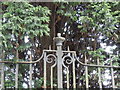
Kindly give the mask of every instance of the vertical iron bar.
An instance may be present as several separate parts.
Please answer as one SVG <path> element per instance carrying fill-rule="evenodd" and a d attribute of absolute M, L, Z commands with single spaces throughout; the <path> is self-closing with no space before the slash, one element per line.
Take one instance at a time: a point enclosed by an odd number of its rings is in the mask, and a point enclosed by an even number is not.
<path fill-rule="evenodd" d="M 89 85 L 88 76 L 88 66 L 85 66 L 85 75 L 86 85 L 86 89 L 88 90 L 89 89 Z M 85 55 L 85 64 L 87 64 L 86 52 Z"/>
<path fill-rule="evenodd" d="M 52 66 L 51 67 L 51 88 L 53 88 L 53 69 L 54 65 Z M 51 50 L 51 45 L 49 45 L 49 50 Z"/>
<path fill-rule="evenodd" d="M 46 76 L 46 61 L 47 57 L 46 56 L 46 52 L 44 52 L 44 88 L 46 88 L 46 79 L 47 81 Z"/>
<path fill-rule="evenodd" d="M 17 90 L 18 86 L 18 70 L 19 66 L 20 65 L 16 64 L 16 68 L 15 77 L 15 87 Z"/>
<path fill-rule="evenodd" d="M 73 59 L 73 88 L 76 88 L 76 77 L 75 77 L 75 59 Z M 73 57 L 74 58 L 74 56 Z M 73 54 L 74 55 L 74 54 Z"/>
<path fill-rule="evenodd" d="M 1 63 L 1 89 L 4 89 L 4 63 Z"/>
<path fill-rule="evenodd" d="M 101 90 L 102 90 L 102 85 L 101 74 L 101 70 L 99 66 L 98 68 L 98 74 L 99 80 L 98 81 L 100 89 Z M 97 58 L 97 64 L 99 65 L 100 63 L 99 58 Z"/>
<path fill-rule="evenodd" d="M 30 85 L 29 86 L 30 90 L 32 90 L 32 64 L 30 64 L 30 74 L 29 79 L 30 77 L 29 82 Z M 31 51 L 30 57 L 30 61 L 32 61 L 32 53 Z"/>
<path fill-rule="evenodd" d="M 51 88 L 53 88 L 53 68 L 51 68 Z"/>
<path fill-rule="evenodd" d="M 20 65 L 16 64 L 16 68 L 15 77 L 15 87 L 17 90 L 18 86 L 18 72 L 19 66 Z M 18 50 L 16 50 L 16 58 L 18 61 Z"/>
<path fill-rule="evenodd" d="M 112 67 L 111 68 L 111 74 L 112 82 L 112 86 L 113 90 L 115 90 L 115 85 L 114 76 L 114 72 Z M 110 64 L 111 64 L 111 66 L 114 66 L 112 64 L 112 60 Z"/>
<path fill-rule="evenodd" d="M 63 84 L 62 80 L 63 82 L 62 71 L 62 53 L 63 55 L 61 48 L 61 46 L 57 46 L 57 53 L 56 53 L 58 58 L 56 59 L 58 59 L 57 62 L 57 72 L 58 84 L 58 88 L 63 88 Z"/>
<path fill-rule="evenodd" d="M 56 62 L 55 64 L 51 66 L 51 88 L 53 88 L 53 69 L 56 65 Z"/>
<path fill-rule="evenodd" d="M 67 88 L 68 90 L 70 86 L 69 82 L 70 84 L 69 79 L 69 71 L 68 67 L 66 67 L 67 73 Z M 69 46 L 67 47 L 67 51 L 70 51 Z M 70 56 L 70 53 L 68 53 L 68 56 Z"/>
<path fill-rule="evenodd" d="M 4 63 L 1 63 L 1 89 L 4 89 Z M 4 59 L 4 52 L 2 52 L 2 59 Z"/>
<path fill-rule="evenodd" d="M 67 67 L 67 90 L 69 87 L 69 71 Z"/>

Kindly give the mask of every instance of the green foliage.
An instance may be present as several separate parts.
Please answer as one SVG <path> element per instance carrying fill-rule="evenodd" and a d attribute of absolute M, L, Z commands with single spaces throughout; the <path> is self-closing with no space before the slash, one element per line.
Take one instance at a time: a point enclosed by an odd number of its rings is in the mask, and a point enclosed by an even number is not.
<path fill-rule="evenodd" d="M 102 61 L 106 56 L 102 54 L 104 51 L 102 48 L 100 48 L 94 51 L 88 51 L 89 54 L 93 56 L 91 57 L 97 57 L 101 59 Z"/>
<path fill-rule="evenodd" d="M 35 87 L 38 88 L 39 88 L 43 86 L 43 82 L 44 80 L 45 79 L 41 78 L 37 80 L 35 80 Z"/>
<path fill-rule="evenodd" d="M 92 2 L 94 3 L 82 3 L 83 8 L 87 8 L 84 10 L 80 10 L 78 9 L 76 13 L 77 14 L 75 14 L 71 12 L 72 17 L 71 15 L 72 20 L 76 22 L 77 20 L 78 25 L 79 30 L 80 28 L 80 32 L 86 32 L 84 33 L 92 32 L 90 33 L 95 32 L 106 34 L 106 36 L 110 37 L 112 34 L 110 33 L 115 31 L 113 30 L 117 30 L 116 26 L 114 25 L 117 25 L 119 23 L 118 16 L 115 15 L 120 11 L 111 11 L 111 9 L 113 5 L 109 4 L 111 3 L 101 2 L 102 3 L 96 2 Z"/>
<path fill-rule="evenodd" d="M 15 57 L 15 52 L 17 49 L 20 53 L 23 51 L 32 47 L 33 51 L 38 54 L 39 54 L 37 49 L 35 46 L 36 43 L 42 44 L 38 37 L 40 37 L 44 35 L 49 35 L 50 30 L 49 29 L 49 25 L 54 25 L 55 31 L 56 32 L 62 32 L 66 30 L 65 35 L 68 41 L 69 45 L 66 46 L 72 45 L 71 50 L 77 50 L 78 52 L 77 54 L 81 57 L 81 61 L 84 60 L 84 55 L 82 58 L 83 53 L 86 53 L 87 58 L 88 62 L 93 64 L 98 57 L 101 61 L 100 62 L 104 59 L 103 63 L 107 58 L 108 60 L 107 54 L 101 48 L 96 50 L 96 46 L 97 48 L 101 47 L 99 45 L 102 41 L 98 42 L 99 36 L 104 36 L 104 43 L 108 44 L 108 42 L 114 42 L 113 38 L 113 32 L 115 37 L 116 36 L 118 40 L 120 40 L 119 36 L 120 36 L 116 31 L 119 30 L 118 25 L 119 27 L 120 17 L 120 12 L 119 8 L 120 4 L 119 2 L 113 2 L 115 3 L 109 2 L 82 2 L 76 3 L 72 2 L 72 3 L 68 2 L 44 4 L 43 2 L 41 7 L 40 3 L 36 3 L 20 2 L 3 2 L 4 8 L 2 12 L 3 12 L 2 24 L 1 26 L 2 28 L 0 34 L 0 38 L 2 42 L 0 42 L 0 47 L 2 47 L 5 51 L 7 58 L 12 55 L 14 54 Z M 29 67 L 25 65 L 21 65 L 21 67 L 19 67 L 20 71 L 19 76 L 21 83 L 19 82 L 22 88 L 23 81 L 22 83 L 23 79 L 27 78 L 28 74 Z M 36 82 L 35 87 L 39 87 L 43 86 L 43 78 L 34 81 Z M 93 72 L 92 73 L 93 70 L 97 71 L 97 69 L 95 68 L 90 68 L 89 66 L 89 72 L 91 72 L 88 77 L 92 79 L 93 77 L 91 76 Z M 78 73 L 75 74 L 79 77 L 79 75 L 85 75 L 83 74 L 84 68 L 80 68 L 75 69 L 82 70 Z M 24 39 L 27 35 L 28 36 L 29 42 L 26 43 Z M 55 18 L 51 18 L 51 23 L 49 23 L 50 20 L 49 15 L 54 15 Z M 9 60 L 14 61 L 16 64 L 16 57 L 12 58 L 14 59 L 6 59 Z M 81 76 L 80 80 L 85 80 L 85 76 Z M 116 61 L 120 58 L 115 56 L 114 59 Z M 95 75 L 94 81 L 95 79 L 97 84 L 98 79 Z M 50 82 L 48 80 L 47 82 L 47 86 L 50 86 Z M 90 47 L 90 50 L 94 50 L 95 51 L 90 51 L 85 48 Z M 33 58 L 39 57 L 39 55 L 34 55 Z M 89 85 L 91 86 L 92 81 L 94 80 L 90 80 Z M 61 17 L 59 21 L 57 21 L 57 17 Z M 81 87 L 82 85 L 82 81 L 79 82 L 76 83 L 79 84 L 81 83 Z M 56 13 L 54 13 L 50 14 L 50 10 Z M 114 63 L 114 65 L 118 65 L 120 63 L 116 62 L 118 63 Z M 94 42 L 95 38 L 97 42 Z M 20 55 L 21 58 L 22 57 L 24 55 Z M 94 85 L 95 88 L 98 85 Z M 43 6 L 48 6 L 46 7 L 42 7 Z M 21 59 L 21 61 L 23 60 L 25 59 Z M 13 84 L 11 84 L 12 88 Z M 55 35 L 56 33 L 52 34 Z M 10 82 L 10 80 L 7 81 Z M 103 71 L 102 69 L 101 72 Z M 96 75 L 98 74 L 97 72 Z M 10 77 L 12 76 L 7 76 Z"/>
<path fill-rule="evenodd" d="M 6 69 L 8 70 L 5 70 L 5 78 L 6 76 L 5 83 L 5 87 L 10 88 L 14 88 L 15 84 L 14 78 L 15 76 L 14 72 L 10 72 L 10 69 L 14 70 L 12 69 L 14 68 L 12 64 L 6 66 L 10 66 Z"/>
<path fill-rule="evenodd" d="M 44 78 L 42 76 L 40 79 L 36 80 L 34 80 L 35 84 L 35 88 L 41 88 L 42 87 L 44 82 Z M 50 81 L 46 81 L 46 86 L 49 87 L 50 87 Z M 55 85 L 55 84 L 54 83 L 54 85 Z"/>
<path fill-rule="evenodd" d="M 17 43 L 19 41 L 17 40 L 22 40 L 22 44 L 23 43 L 25 42 L 23 40 L 26 35 L 31 39 L 37 36 L 43 36 L 43 34 L 48 35 L 50 30 L 48 26 L 49 20 L 50 10 L 46 7 L 38 6 L 34 6 L 30 4 L 27 2 L 2 2 L 4 3 L 2 4 L 7 6 L 5 10 L 3 10 L 3 14 L 2 29 L 2 33 L 1 31 L 0 35 L 2 38 L 2 42 L 4 47 L 9 49 L 15 47 L 13 44 L 13 42 Z M 25 49 L 30 47 L 31 46 L 22 45 L 21 43 L 20 47 L 17 48 L 20 50 Z"/>
<path fill-rule="evenodd" d="M 120 55 L 118 54 L 119 55 L 111 54 L 113 55 L 109 55 L 109 59 L 105 62 L 108 64 L 111 64 L 111 62 L 113 66 L 119 66 L 119 59 Z"/>

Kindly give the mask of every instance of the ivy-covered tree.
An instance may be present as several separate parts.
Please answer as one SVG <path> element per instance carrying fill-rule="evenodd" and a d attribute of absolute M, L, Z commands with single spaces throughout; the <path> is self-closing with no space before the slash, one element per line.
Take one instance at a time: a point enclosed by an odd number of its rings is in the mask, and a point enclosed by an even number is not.
<path fill-rule="evenodd" d="M 110 53 L 106 52 L 104 49 L 108 46 L 116 46 L 116 49 L 112 51 L 112 55 L 117 57 L 115 58 L 116 62 L 119 58 L 119 46 L 120 48 L 119 42 L 120 38 L 119 25 L 120 14 L 119 10 L 120 4 L 119 2 L 50 2 L 52 3 L 44 2 L 6 2 L 8 3 L 3 3 L 3 9 L 2 27 L 1 31 L 0 36 L 2 39 L 2 47 L 4 48 L 6 55 L 5 59 L 11 59 L 10 55 L 14 55 L 13 56 L 12 60 L 15 60 L 15 54 L 17 49 L 19 52 L 19 59 L 23 59 L 24 60 L 28 59 L 28 51 L 32 51 L 33 56 L 31 57 L 35 60 L 39 58 L 41 53 L 42 53 L 42 50 L 48 48 L 50 44 L 54 50 L 55 48 L 55 44 L 53 41 L 53 37 L 55 37 L 58 32 L 62 34 L 66 39 L 64 43 L 63 49 L 65 49 L 69 46 L 70 46 L 70 50 L 75 50 L 77 53 L 77 57 L 83 62 L 85 62 L 85 56 L 88 60 L 87 64 L 88 63 L 92 63 L 96 64 L 97 60 L 97 58 L 100 58 L 101 64 L 106 64 L 105 62 L 110 60 Z M 85 69 L 76 62 L 77 81 L 76 83 L 78 88 L 81 87 L 85 87 L 85 82 L 84 77 Z M 97 71 L 97 69 L 95 68 L 89 68 L 89 71 L 90 87 L 99 87 L 98 82 L 98 76 L 97 74 L 93 74 L 93 71 Z M 41 66 L 44 64 L 36 64 L 34 72 L 42 73 L 44 68 L 40 68 L 39 65 Z M 27 77 L 28 73 L 27 74 L 27 68 L 26 71 L 22 70 L 20 72 L 22 73 L 23 77 L 28 79 Z M 38 75 L 37 73 L 34 73 L 34 78 L 38 78 L 43 75 L 42 74 Z M 29 38 L 27 42 L 26 43 L 25 38 Z M 103 72 L 101 73 L 105 74 L 104 70 L 102 70 Z M 48 66 L 47 70 L 51 69 Z M 37 70 L 35 69 L 39 69 L 39 71 Z M 116 63 L 119 64 L 119 62 Z M 118 71 L 117 74 L 119 73 Z M 111 86 L 110 84 L 109 87 Z"/>

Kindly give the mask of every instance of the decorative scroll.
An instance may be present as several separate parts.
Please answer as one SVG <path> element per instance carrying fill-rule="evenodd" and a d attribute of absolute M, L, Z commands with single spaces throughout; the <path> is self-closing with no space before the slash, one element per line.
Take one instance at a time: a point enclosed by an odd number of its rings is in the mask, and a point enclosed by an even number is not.
<path fill-rule="evenodd" d="M 65 55 L 62 60 L 64 66 L 66 62 L 66 64 L 71 64 L 73 62 L 73 58 L 70 56 L 69 55 Z"/>
<path fill-rule="evenodd" d="M 55 61 L 56 63 L 56 56 L 54 54 L 51 54 L 47 55 L 46 63 L 47 61 L 47 63 L 51 63 Z"/>
<path fill-rule="evenodd" d="M 64 64 L 67 63 L 65 64 L 70 64 L 74 61 L 72 61 L 72 57 L 68 55 L 65 55 L 62 59 L 62 63 L 65 68 L 66 68 L 67 76 L 66 74 L 67 78 L 67 87 L 68 89 L 70 85 L 69 84 L 69 68 Z"/>

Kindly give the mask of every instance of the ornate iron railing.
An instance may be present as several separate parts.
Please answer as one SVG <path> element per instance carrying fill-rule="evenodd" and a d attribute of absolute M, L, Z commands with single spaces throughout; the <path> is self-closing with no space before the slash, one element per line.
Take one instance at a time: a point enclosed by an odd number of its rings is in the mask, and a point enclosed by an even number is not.
<path fill-rule="evenodd" d="M 64 88 L 64 84 L 66 84 L 66 88 L 71 88 L 69 87 L 76 88 L 76 77 L 75 62 L 78 62 L 80 65 L 85 66 L 85 74 L 86 88 L 89 88 L 88 70 L 88 67 L 97 67 L 99 76 L 98 80 L 99 82 L 99 88 L 102 89 L 101 71 L 100 67 L 101 68 L 110 68 L 111 72 L 112 80 L 112 88 L 115 88 L 115 84 L 113 68 L 120 68 L 120 66 L 113 66 L 111 61 L 111 65 L 110 66 L 100 65 L 99 59 L 97 59 L 97 65 L 91 64 L 87 64 L 86 57 L 85 58 L 85 63 L 83 63 L 77 58 L 76 53 L 75 51 L 71 51 L 70 52 L 69 47 L 67 51 L 63 51 L 62 48 L 62 43 L 64 42 L 65 38 L 61 37 L 61 34 L 58 34 L 58 37 L 55 37 L 54 39 L 56 43 L 57 49 L 58 50 L 50 50 L 52 49 L 47 50 L 43 50 L 42 56 L 37 60 L 33 61 L 32 62 L 32 58 L 30 56 L 30 61 L 18 61 L 14 62 L 10 61 L 0 61 L 1 75 L 1 83 L 0 85 L 1 89 L 4 89 L 4 80 L 5 76 L 4 71 L 4 64 L 10 63 L 14 63 L 16 64 L 15 79 L 15 88 L 18 88 L 18 78 L 19 68 L 19 64 L 29 64 L 30 73 L 29 78 L 29 88 L 32 88 L 32 75 L 33 69 L 32 64 L 34 64 L 40 61 L 40 60 L 44 60 L 44 88 L 47 88 L 47 76 L 51 77 L 50 78 L 50 88 L 55 88 L 53 87 L 60 88 Z M 50 71 L 50 75 L 47 75 L 47 67 L 46 69 L 47 64 L 51 64 Z M 54 79 L 54 69 L 56 69 L 57 73 L 57 83 Z M 72 72 L 72 83 L 70 83 L 70 75 L 69 68 L 71 68 Z M 54 82 L 56 83 L 57 87 L 55 85 L 54 87 Z M 67 80 L 62 80 L 65 79 Z M 67 82 L 62 82 L 65 81 Z"/>

